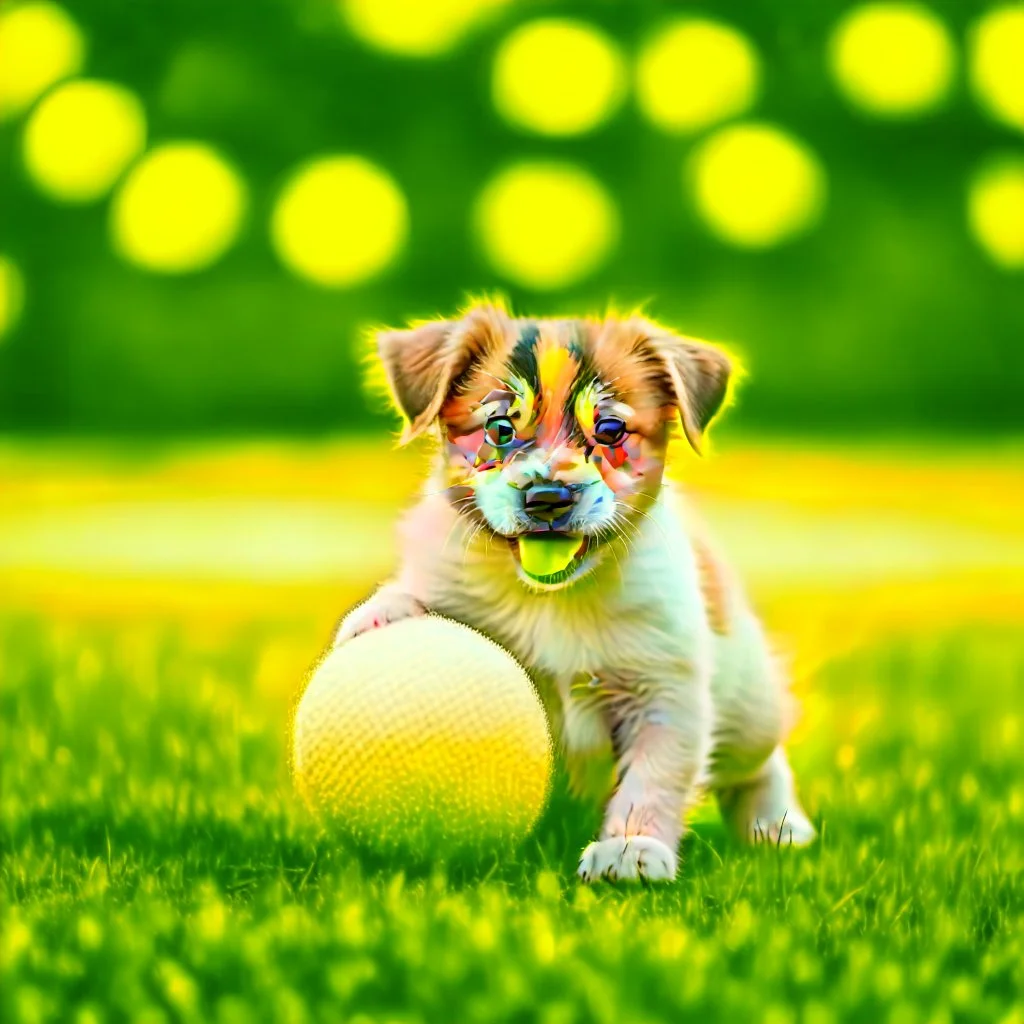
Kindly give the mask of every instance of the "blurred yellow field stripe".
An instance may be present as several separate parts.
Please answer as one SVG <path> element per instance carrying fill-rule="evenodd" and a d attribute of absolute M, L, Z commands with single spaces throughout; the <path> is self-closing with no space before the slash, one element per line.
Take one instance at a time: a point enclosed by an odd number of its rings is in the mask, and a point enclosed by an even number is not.
<path fill-rule="evenodd" d="M 362 595 L 393 565 L 393 521 L 420 484 L 425 452 L 396 450 L 385 440 L 172 447 L 132 457 L 111 447 L 0 443 L 0 608 L 36 609 L 72 615 L 174 614 L 237 622 L 249 617 L 305 615 L 327 627 L 338 611 Z M 813 663 L 825 636 L 855 637 L 858 629 L 962 617 L 1000 620 L 1024 615 L 1019 584 L 1024 575 L 1024 476 L 1006 451 L 927 448 L 892 453 L 757 445 L 732 448 L 708 460 L 679 461 L 681 473 L 726 549 L 744 572 L 773 627 L 800 636 L 799 655 Z"/>

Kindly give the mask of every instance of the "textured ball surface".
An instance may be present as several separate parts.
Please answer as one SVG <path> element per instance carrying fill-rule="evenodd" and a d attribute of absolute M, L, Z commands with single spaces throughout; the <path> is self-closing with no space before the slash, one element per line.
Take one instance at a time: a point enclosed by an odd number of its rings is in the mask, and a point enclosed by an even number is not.
<path fill-rule="evenodd" d="M 383 851 L 445 854 L 461 849 L 499 846 L 525 837 L 536 821 L 547 799 L 552 761 L 551 741 L 544 709 L 530 679 L 511 655 L 482 634 L 446 618 L 426 616 L 406 619 L 363 634 L 334 649 L 315 670 L 295 713 L 293 763 L 296 784 L 309 805 L 361 844 Z"/>

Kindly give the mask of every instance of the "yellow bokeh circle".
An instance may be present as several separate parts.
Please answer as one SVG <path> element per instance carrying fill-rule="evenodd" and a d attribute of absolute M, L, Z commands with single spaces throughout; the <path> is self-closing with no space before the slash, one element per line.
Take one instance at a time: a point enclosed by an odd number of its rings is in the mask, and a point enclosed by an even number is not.
<path fill-rule="evenodd" d="M 994 8 L 981 17 L 970 32 L 970 77 L 972 88 L 979 101 L 994 119 L 1024 131 L 1024 4 L 1018 3 Z"/>
<path fill-rule="evenodd" d="M 60 79 L 76 74 L 82 67 L 85 45 L 81 31 L 64 9 L 54 3 L 38 2 L 0 8 L 0 120 L 26 109 L 46 89 Z"/>
<path fill-rule="evenodd" d="M 23 277 L 17 265 L 6 255 L 0 253 L 0 340 L 15 327 L 18 321 L 23 307 L 24 293 Z"/>
<path fill-rule="evenodd" d="M 503 170 L 484 187 L 475 207 L 475 228 L 486 257 L 498 272 L 514 282 L 536 290 L 551 290 L 567 286 L 587 276 L 603 262 L 619 239 L 619 218 L 615 204 L 598 180 L 580 167 L 564 163 L 524 162 Z"/>
<path fill-rule="evenodd" d="M 364 42 L 377 49 L 398 55 L 413 57 L 429 57 L 439 55 L 453 48 L 471 28 L 493 11 L 504 5 L 508 0 L 339 0 L 342 14 L 349 29 Z"/>
<path fill-rule="evenodd" d="M 271 219 L 271 239 L 278 256 L 291 271 L 324 287 L 353 286 L 374 276 L 394 260 L 408 236 L 408 211 L 404 194 L 386 172 L 362 157 L 350 155 L 320 157 L 300 167 L 286 182 L 277 201 Z"/>
<path fill-rule="evenodd" d="M 938 106 L 946 97 L 952 83 L 956 60 L 954 45 L 946 26 L 925 6 L 915 3 L 870 3 L 852 9 L 837 24 L 829 41 L 829 58 L 831 70 L 839 89 L 852 104 L 878 117 L 899 118 L 921 114 Z"/>
<path fill-rule="evenodd" d="M 1005 269 L 1024 269 L 1024 155 L 999 155 L 989 159 L 973 174 L 968 193 L 968 224 L 975 239 L 993 261 Z"/>
<path fill-rule="evenodd" d="M 154 272 L 181 273 L 203 269 L 218 260 L 236 239 L 246 210 L 246 188 L 240 176 L 216 150 L 200 142 L 166 143 L 148 152 L 131 170 L 113 198 L 110 223 L 114 248 L 127 260 Z"/>
<path fill-rule="evenodd" d="M 492 82 L 494 103 L 500 114 L 512 124 L 541 134 L 554 136 L 582 134 L 594 128 L 612 115 L 620 105 L 624 95 L 625 79 L 624 61 L 615 42 L 598 29 L 581 22 L 554 18 L 537 20 L 521 26 L 506 37 L 496 53 Z"/>
<path fill-rule="evenodd" d="M 23 142 L 23 153 L 26 169 L 37 187 L 54 198 L 69 202 L 86 202 L 100 197 L 110 189 L 128 164 L 145 147 L 146 121 L 142 105 L 133 93 L 119 85 L 93 80 L 76 80 L 60 86 L 48 94 L 33 111 L 26 127 Z"/>
<path fill-rule="evenodd" d="M 817 158 L 807 146 L 783 130 L 764 123 L 746 123 L 722 128 L 702 143 L 694 153 L 686 175 L 692 188 L 697 211 L 711 230 L 724 241 L 740 247 L 755 249 L 776 245 L 810 228 L 817 222 L 823 209 L 826 192 L 825 172 Z"/>
<path fill-rule="evenodd" d="M 744 35 L 727 25 L 705 19 L 685 18 L 672 22 L 647 41 L 638 57 L 636 76 L 637 100 L 642 113 L 656 126 L 668 132 L 693 133 L 707 126 L 742 113 L 755 102 L 760 88 L 760 63 L 754 46 Z"/>

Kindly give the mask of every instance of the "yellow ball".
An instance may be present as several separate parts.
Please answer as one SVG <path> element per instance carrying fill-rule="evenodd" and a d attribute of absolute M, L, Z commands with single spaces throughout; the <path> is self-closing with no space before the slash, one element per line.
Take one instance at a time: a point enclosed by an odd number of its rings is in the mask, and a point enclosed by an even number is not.
<path fill-rule="evenodd" d="M 437 855 L 504 845 L 523 838 L 535 824 L 547 799 L 552 761 L 551 741 L 544 709 L 527 674 L 508 652 L 478 632 L 440 616 L 406 619 L 361 635 L 331 651 L 314 672 L 294 713 L 293 770 L 297 787 L 311 808 L 358 842 L 375 850 Z"/>

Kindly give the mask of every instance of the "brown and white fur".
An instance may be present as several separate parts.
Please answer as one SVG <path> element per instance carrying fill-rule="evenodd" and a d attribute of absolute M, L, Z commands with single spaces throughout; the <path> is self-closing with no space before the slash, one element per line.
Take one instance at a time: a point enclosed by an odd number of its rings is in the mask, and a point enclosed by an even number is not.
<path fill-rule="evenodd" d="M 571 320 L 515 320 L 499 307 L 482 304 L 460 318 L 378 335 L 378 348 L 392 394 L 407 420 L 404 440 L 436 430 L 442 447 L 421 498 L 400 524 L 401 562 L 398 574 L 342 620 L 336 643 L 404 617 L 435 611 L 475 627 L 505 645 L 531 672 L 556 718 L 570 771 L 582 780 L 588 762 L 610 749 L 617 770 L 599 836 L 582 852 L 578 872 L 585 881 L 621 878 L 672 879 L 686 815 L 704 786 L 713 788 L 726 821 L 740 838 L 804 845 L 816 834 L 798 801 L 782 744 L 788 724 L 786 689 L 758 621 L 734 579 L 689 521 L 680 498 L 662 476 L 669 434 L 677 419 L 694 449 L 725 398 L 731 365 L 724 353 L 639 317 Z M 588 541 L 565 579 L 544 582 L 522 571 L 515 537 L 555 529 Z M 547 486 L 568 500 L 537 521 L 527 509 L 530 496 Z M 514 449 L 488 446 L 488 439 L 507 437 L 510 422 L 515 432 Z M 603 446 L 594 438 L 614 441 L 621 424 L 624 440 Z"/>

